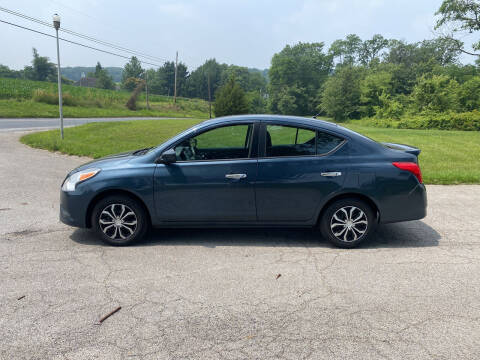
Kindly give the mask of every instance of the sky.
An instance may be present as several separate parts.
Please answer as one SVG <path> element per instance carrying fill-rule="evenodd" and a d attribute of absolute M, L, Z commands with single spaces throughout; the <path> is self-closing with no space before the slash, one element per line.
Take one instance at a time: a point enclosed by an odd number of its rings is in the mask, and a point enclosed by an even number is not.
<path fill-rule="evenodd" d="M 218 62 L 262 69 L 268 68 L 273 54 L 280 51 L 286 45 L 301 42 L 324 42 L 327 48 L 334 40 L 343 38 L 348 34 L 355 33 L 365 40 L 378 33 L 387 38 L 403 39 L 410 42 L 434 38 L 435 12 L 441 4 L 442 0 L 138 0 L 134 1 L 102 0 L 2 0 L 0 6 L 50 23 L 54 12 L 61 16 L 61 26 L 73 31 L 151 55 L 161 59 L 153 62 L 161 65 L 164 60 L 175 60 L 175 51 L 179 51 L 179 60 L 193 70 L 207 59 L 215 57 Z M 10 26 L 0 22 L 0 63 L 18 70 L 31 62 L 32 47 L 36 47 L 40 54 L 56 62 L 56 44 L 54 39 Z M 98 60 L 105 66 L 123 66 L 127 60 L 61 42 L 61 66 L 94 66 Z M 0 11 L 0 19 L 55 35 L 55 30 Z M 99 46 L 61 32 L 62 37 L 93 46 Z M 462 62 L 473 62 L 472 57 L 464 56 Z M 107 50 L 118 51 L 102 47 Z"/>

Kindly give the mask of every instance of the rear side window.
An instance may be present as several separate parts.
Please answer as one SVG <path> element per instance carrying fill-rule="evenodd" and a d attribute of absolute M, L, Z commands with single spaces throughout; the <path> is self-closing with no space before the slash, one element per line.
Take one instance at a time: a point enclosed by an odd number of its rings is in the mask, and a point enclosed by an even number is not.
<path fill-rule="evenodd" d="M 343 139 L 339 137 L 326 133 L 318 131 L 317 136 L 317 154 L 319 155 L 323 155 L 328 153 L 334 149 L 343 142 Z"/>
<path fill-rule="evenodd" d="M 306 129 L 286 126 L 274 125 L 267 125 L 266 130 L 266 157 L 291 156 L 316 155 L 315 140 L 315 131 Z"/>
<path fill-rule="evenodd" d="M 277 125 L 266 125 L 266 157 L 290 156 L 323 155 L 328 153 L 334 149 L 343 142 L 343 139 L 337 136 L 322 132 L 301 128 Z"/>

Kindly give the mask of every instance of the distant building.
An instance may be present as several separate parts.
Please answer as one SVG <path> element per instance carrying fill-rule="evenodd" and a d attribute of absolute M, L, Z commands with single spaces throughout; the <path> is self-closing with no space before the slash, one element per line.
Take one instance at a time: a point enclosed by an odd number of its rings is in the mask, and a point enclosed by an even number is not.
<path fill-rule="evenodd" d="M 96 87 L 97 82 L 97 78 L 89 77 L 82 77 L 80 80 L 76 81 L 73 85 L 77 86 L 88 87 Z"/>

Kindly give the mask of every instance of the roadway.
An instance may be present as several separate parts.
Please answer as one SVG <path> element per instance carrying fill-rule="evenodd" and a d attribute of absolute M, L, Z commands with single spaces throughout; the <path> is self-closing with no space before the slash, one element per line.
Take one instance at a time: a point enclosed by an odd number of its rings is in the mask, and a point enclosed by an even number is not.
<path fill-rule="evenodd" d="M 27 147 L 17 141 L 22 132 L 0 133 L 0 283 L 0 359 L 350 359 L 479 359 L 480 349 L 480 238 L 478 215 L 480 211 L 480 185 L 447 186 L 428 185 L 428 216 L 421 221 L 381 225 L 373 239 L 356 249 L 337 249 L 321 238 L 315 229 L 248 229 L 156 230 L 135 246 L 115 248 L 102 244 L 91 231 L 71 228 L 59 222 L 59 187 L 69 170 L 91 159 L 64 155 Z M 98 320 L 120 306 L 121 310 L 99 325 Z"/>
<path fill-rule="evenodd" d="M 60 123 L 59 118 L 0 118 L 0 132 L 24 130 L 49 129 L 58 128 Z M 64 118 L 64 127 L 70 127 L 93 122 L 129 121 L 134 120 L 157 120 L 172 119 L 172 117 L 120 117 L 118 118 Z"/>

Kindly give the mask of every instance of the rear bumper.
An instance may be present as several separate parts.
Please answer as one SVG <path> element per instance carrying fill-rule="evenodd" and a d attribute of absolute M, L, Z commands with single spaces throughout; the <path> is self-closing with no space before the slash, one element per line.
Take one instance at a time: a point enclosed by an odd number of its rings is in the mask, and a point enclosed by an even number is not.
<path fill-rule="evenodd" d="M 393 196 L 382 204 L 382 209 L 380 209 L 380 223 L 389 223 L 407 221 L 423 219 L 427 214 L 427 196 L 424 184 L 418 184 L 414 189 L 407 194 L 403 194 L 398 196 Z"/>

